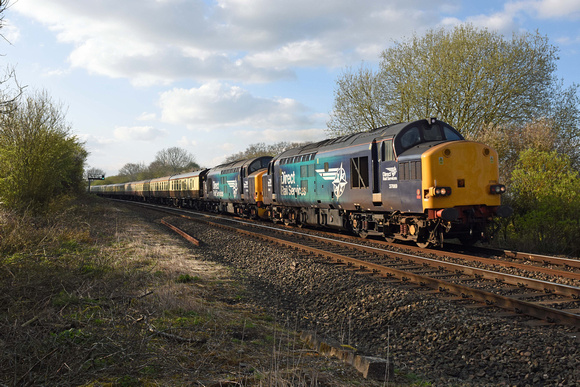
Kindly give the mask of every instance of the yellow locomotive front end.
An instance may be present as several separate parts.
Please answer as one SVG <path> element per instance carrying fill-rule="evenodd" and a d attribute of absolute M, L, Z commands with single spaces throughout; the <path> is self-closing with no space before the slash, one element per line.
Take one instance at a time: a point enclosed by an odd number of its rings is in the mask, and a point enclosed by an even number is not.
<path fill-rule="evenodd" d="M 431 220 L 441 219 L 453 223 L 454 227 L 449 229 L 449 236 L 455 235 L 464 241 L 485 239 L 484 233 L 486 224 L 495 216 L 508 216 L 508 208 L 501 206 L 501 194 L 505 192 L 505 186 L 499 183 L 498 155 L 495 150 L 483 144 L 469 141 L 453 141 L 440 144 L 431 148 L 422 154 L 421 158 L 422 170 L 422 186 L 423 208 Z"/>
<path fill-rule="evenodd" d="M 267 209 L 264 205 L 263 188 L 262 178 L 266 171 L 267 170 L 263 169 L 258 171 L 251 174 L 248 179 L 248 193 L 250 197 L 248 201 L 250 205 L 250 217 L 255 218 L 267 218 Z"/>

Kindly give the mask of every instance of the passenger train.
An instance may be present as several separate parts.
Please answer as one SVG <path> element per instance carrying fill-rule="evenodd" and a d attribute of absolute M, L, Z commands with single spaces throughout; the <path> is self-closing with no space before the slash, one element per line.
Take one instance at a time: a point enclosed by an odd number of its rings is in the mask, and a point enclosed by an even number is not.
<path fill-rule="evenodd" d="M 363 237 L 373 235 L 382 237 L 389 241 L 400 240 L 413 242 L 422 247 L 441 245 L 445 239 L 456 238 L 466 244 L 487 240 L 491 234 L 490 229 L 494 218 L 511 216 L 511 208 L 501 205 L 501 196 L 507 188 L 499 183 L 498 156 L 496 151 L 483 144 L 467 140 L 447 123 L 432 119 L 396 124 L 290 149 L 274 157 L 266 156 L 237 161 L 182 174 L 129 183 L 94 186 L 90 190 L 101 196 L 151 202 L 255 218 L 269 219 L 274 222 L 302 226 L 321 227 L 347 230 Z"/>

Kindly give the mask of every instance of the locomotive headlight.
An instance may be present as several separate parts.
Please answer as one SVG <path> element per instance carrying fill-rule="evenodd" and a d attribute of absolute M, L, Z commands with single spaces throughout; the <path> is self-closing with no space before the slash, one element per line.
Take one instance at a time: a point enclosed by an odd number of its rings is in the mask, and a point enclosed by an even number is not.
<path fill-rule="evenodd" d="M 490 185 L 490 194 L 502 194 L 506 192 L 506 188 L 505 185 L 500 184 L 496 184 L 494 185 Z"/>
<path fill-rule="evenodd" d="M 449 187 L 430 187 L 429 192 L 431 196 L 439 197 L 443 196 L 447 196 L 451 195 L 451 188 Z"/>

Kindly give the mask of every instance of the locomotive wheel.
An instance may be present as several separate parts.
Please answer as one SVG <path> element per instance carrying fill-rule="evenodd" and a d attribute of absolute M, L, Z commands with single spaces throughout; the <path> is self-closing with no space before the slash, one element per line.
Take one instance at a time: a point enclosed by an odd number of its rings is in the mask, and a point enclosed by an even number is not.
<path fill-rule="evenodd" d="M 395 237 L 391 236 L 385 236 L 384 239 L 389 243 L 394 243 L 396 239 Z"/>
<path fill-rule="evenodd" d="M 362 239 L 366 239 L 368 236 L 368 232 L 362 230 L 358 232 L 358 234 Z"/>
<path fill-rule="evenodd" d="M 424 242 L 418 242 L 417 240 L 416 245 L 421 248 L 426 248 L 430 246 L 432 244 L 428 241 Z"/>

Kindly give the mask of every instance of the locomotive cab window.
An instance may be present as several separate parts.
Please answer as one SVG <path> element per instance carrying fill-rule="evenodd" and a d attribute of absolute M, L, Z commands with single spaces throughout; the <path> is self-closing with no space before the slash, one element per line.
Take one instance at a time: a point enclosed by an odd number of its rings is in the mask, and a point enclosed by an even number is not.
<path fill-rule="evenodd" d="M 421 142 L 421 138 L 419 128 L 417 127 L 413 127 L 409 129 L 400 137 L 400 142 L 403 149 L 408 149 Z"/>
<path fill-rule="evenodd" d="M 427 126 L 423 128 L 423 133 L 424 141 L 428 142 L 429 141 L 442 141 L 443 139 L 443 135 L 441 131 L 441 129 L 439 125 L 430 125 L 432 126 Z"/>
<path fill-rule="evenodd" d="M 444 130 L 445 138 L 450 141 L 463 140 L 464 138 L 458 132 L 451 128 L 447 126 L 444 126 Z"/>

